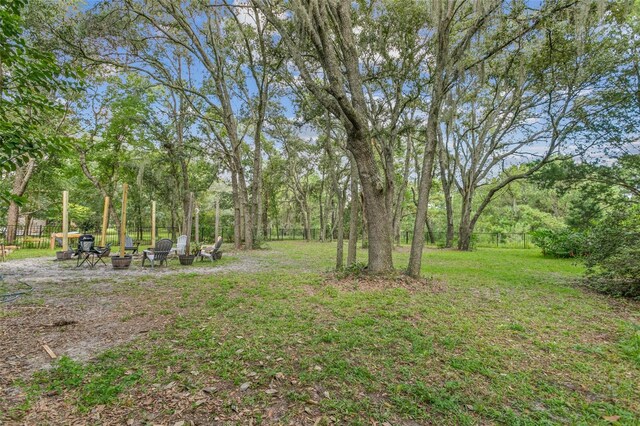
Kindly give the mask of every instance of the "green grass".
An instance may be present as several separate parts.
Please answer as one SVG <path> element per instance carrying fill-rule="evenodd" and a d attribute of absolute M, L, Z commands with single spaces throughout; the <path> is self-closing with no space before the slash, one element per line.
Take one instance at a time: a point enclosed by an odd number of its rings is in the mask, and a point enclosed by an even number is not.
<path fill-rule="evenodd" d="M 451 424 L 496 423 L 526 425 L 551 424 L 608 424 L 613 417 L 620 424 L 640 424 L 639 310 L 636 302 L 615 301 L 580 289 L 573 284 L 583 268 L 569 260 L 543 258 L 536 250 L 482 249 L 469 253 L 445 250 L 426 251 L 423 272 L 430 280 L 423 286 L 407 287 L 330 279 L 324 274 L 333 264 L 335 244 L 280 242 L 252 255 L 272 264 L 271 272 L 165 276 L 139 296 L 153 299 L 170 289 L 179 289 L 179 294 L 156 314 L 177 314 L 172 326 L 111 350 L 94 362 L 82 364 L 63 358 L 51 372 L 39 373 L 22 387 L 28 390 L 29 400 L 14 417 L 27 414 L 46 391 L 56 390 L 82 414 L 99 404 L 115 408 L 135 405 L 136 398 L 155 397 L 154 390 L 170 386 L 196 399 L 207 386 L 216 385 L 215 408 L 200 407 L 210 419 L 217 416 L 245 424 L 249 417 L 256 423 L 272 424 L 269 414 L 280 409 L 278 423 L 299 423 L 307 407 L 310 418 L 333 418 L 339 424 L 369 424 L 373 422 Z M 408 254 L 405 247 L 394 253 L 397 268 L 406 267 Z M 177 409 L 165 400 L 166 417 Z M 271 386 L 277 388 L 277 398 L 264 392 Z M 252 383 L 246 392 L 238 392 L 243 382 Z M 360 251 L 358 260 L 366 261 L 366 252 Z"/>
<path fill-rule="evenodd" d="M 8 260 L 13 260 L 30 258 L 35 257 L 43 257 L 48 256 L 55 260 L 57 250 L 41 249 L 20 249 L 12 252 L 5 258 Z"/>

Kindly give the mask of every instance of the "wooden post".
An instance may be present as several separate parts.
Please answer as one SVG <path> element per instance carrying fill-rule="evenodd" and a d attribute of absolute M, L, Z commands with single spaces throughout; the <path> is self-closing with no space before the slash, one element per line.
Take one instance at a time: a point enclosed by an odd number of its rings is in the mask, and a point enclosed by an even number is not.
<path fill-rule="evenodd" d="M 218 236 L 220 236 L 220 215 L 219 202 L 219 198 L 216 198 L 215 203 L 215 232 L 214 239 L 217 241 Z"/>
<path fill-rule="evenodd" d="M 108 225 L 109 210 L 110 197 L 106 196 L 104 201 L 103 218 L 102 222 L 101 239 L 101 246 L 104 247 L 106 246 L 106 237 Z"/>
<path fill-rule="evenodd" d="M 121 219 L 120 232 L 120 250 L 119 254 L 121 258 L 125 256 L 125 239 L 126 217 L 126 210 L 127 198 L 128 184 L 124 182 L 123 186 L 122 205 Z"/>
<path fill-rule="evenodd" d="M 151 221 L 151 246 L 155 248 L 156 234 L 156 202 L 152 200 Z"/>
<path fill-rule="evenodd" d="M 199 209 L 197 205 L 197 201 L 194 202 L 195 216 L 195 241 L 196 245 L 198 245 L 200 240 L 199 235 Z"/>
<path fill-rule="evenodd" d="M 63 229 L 63 234 L 62 251 L 69 251 L 68 234 L 69 223 L 68 212 L 68 191 L 63 191 L 63 225 L 62 223 Z"/>

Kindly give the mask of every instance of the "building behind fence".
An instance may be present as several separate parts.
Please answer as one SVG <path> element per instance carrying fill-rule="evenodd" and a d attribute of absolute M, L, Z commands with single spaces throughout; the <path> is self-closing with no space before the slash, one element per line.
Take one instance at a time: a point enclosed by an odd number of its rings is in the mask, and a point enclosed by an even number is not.
<path fill-rule="evenodd" d="M 22 224 L 15 229 L 7 226 L 0 226 L 0 243 L 15 245 L 25 248 L 37 248 L 41 249 L 50 248 L 51 234 L 63 232 L 60 224 L 30 226 L 27 230 Z M 530 233 L 475 232 L 472 237 L 472 246 L 477 247 L 528 248 L 533 247 Z M 263 240 L 270 241 L 293 240 L 306 240 L 306 231 L 301 228 L 271 228 L 266 230 Z M 142 228 L 131 226 L 126 233 L 142 245 L 151 245 L 151 228 Z M 174 240 L 181 234 L 179 228 L 158 226 L 156 230 L 156 239 L 167 238 Z M 215 242 L 213 226 L 204 225 L 200 227 L 200 242 L 211 243 Z M 444 232 L 435 232 L 432 239 L 426 234 L 425 244 L 435 246 L 444 246 L 446 236 Z M 118 246 L 119 238 L 117 229 L 109 228 L 106 235 L 106 242 Z M 70 229 L 70 232 L 89 233 L 94 235 L 99 243 L 100 241 L 101 229 L 77 229 Z M 401 231 L 399 244 L 410 244 L 413 236 L 413 231 Z M 225 242 L 233 242 L 233 228 L 221 228 L 221 235 Z M 315 228 L 309 230 L 309 240 L 320 240 L 321 234 L 320 229 Z M 335 235 L 332 239 L 328 230 L 325 234 L 325 240 L 335 240 Z"/>

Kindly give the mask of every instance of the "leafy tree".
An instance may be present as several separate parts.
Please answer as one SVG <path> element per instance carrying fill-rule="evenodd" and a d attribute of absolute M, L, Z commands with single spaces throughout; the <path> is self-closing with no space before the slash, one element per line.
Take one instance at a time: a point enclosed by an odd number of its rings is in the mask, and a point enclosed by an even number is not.
<path fill-rule="evenodd" d="M 63 95 L 73 87 L 72 79 L 77 75 L 67 66 L 61 65 L 51 52 L 44 51 L 35 46 L 25 34 L 26 30 L 23 15 L 27 0 L 1 0 L 0 5 L 0 174 L 12 171 L 18 167 L 27 165 L 31 159 L 38 159 L 48 154 L 60 152 L 68 147 L 68 139 L 56 131 L 55 123 L 60 121 L 65 111 Z M 8 201 L 8 195 L 4 193 L 1 200 Z"/>

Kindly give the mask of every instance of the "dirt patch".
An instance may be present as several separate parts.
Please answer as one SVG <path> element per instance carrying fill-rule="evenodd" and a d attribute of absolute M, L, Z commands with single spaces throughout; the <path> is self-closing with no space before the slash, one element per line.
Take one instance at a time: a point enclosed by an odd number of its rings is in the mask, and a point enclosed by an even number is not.
<path fill-rule="evenodd" d="M 33 288 L 31 292 L 8 303 L 0 303 L 0 393 L 16 379 L 27 377 L 36 370 L 50 367 L 53 360 L 44 349 L 45 343 L 58 356 L 68 356 L 76 360 L 85 361 L 109 348 L 132 340 L 148 331 L 161 329 L 173 320 L 176 309 L 162 310 L 167 305 L 173 306 L 179 297 L 178 290 L 170 286 L 157 286 L 156 282 L 163 277 L 181 274 L 216 275 L 226 273 L 251 273 L 263 270 L 269 265 L 268 259 L 251 257 L 243 253 L 235 253 L 232 260 L 225 263 L 201 264 L 196 267 L 181 267 L 173 264 L 168 267 L 143 268 L 136 261 L 129 270 L 115 271 L 109 266 L 100 265 L 92 269 L 75 267 L 75 262 L 57 262 L 47 258 L 31 258 L 0 263 L 0 273 L 3 277 L 1 293 L 10 292 L 27 284 Z"/>
<path fill-rule="evenodd" d="M 441 292 L 446 291 L 446 285 L 443 281 L 422 278 L 416 279 L 403 274 L 399 274 L 392 276 L 384 276 L 366 275 L 341 277 L 339 274 L 332 273 L 327 275 L 325 283 L 349 291 L 377 291 L 401 288 L 406 290 L 412 293 L 417 292 Z"/>
<path fill-rule="evenodd" d="M 161 328 L 171 321 L 171 316 L 158 314 L 159 306 L 152 306 L 144 299 L 106 291 L 104 286 L 87 286 L 80 295 L 59 298 L 51 295 L 45 296 L 48 302 L 42 305 L 29 303 L 27 299 L 22 304 L 18 303 L 3 307 L 0 319 L 0 345 L 3 349 L 0 359 L 0 387 L 7 386 L 17 378 L 27 376 L 36 370 L 50 367 L 53 360 L 44 349 L 44 343 L 58 356 L 68 356 L 77 360 L 87 360 L 96 354 L 112 346 L 126 342 L 148 331 Z M 155 297 L 167 298 L 172 297 L 172 291 L 168 290 L 164 293 Z"/>

